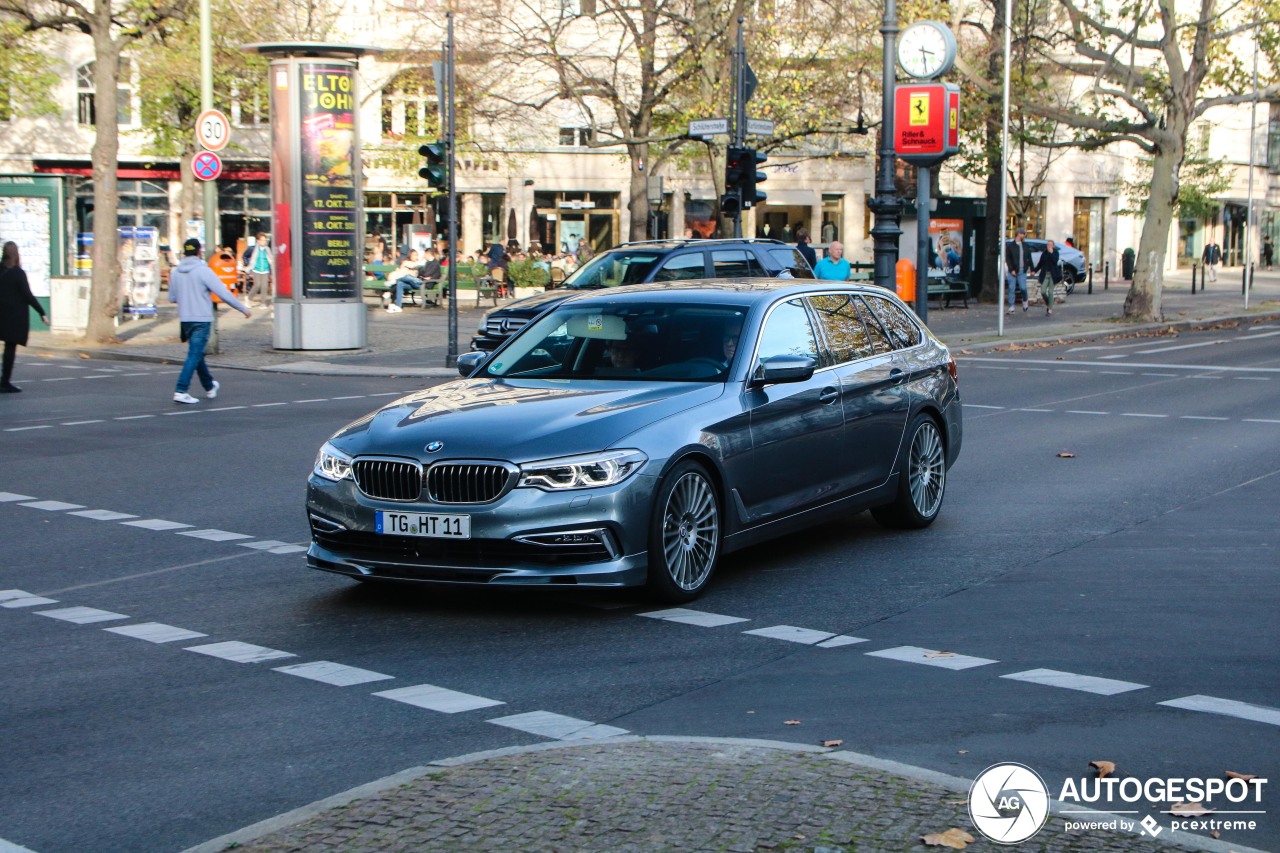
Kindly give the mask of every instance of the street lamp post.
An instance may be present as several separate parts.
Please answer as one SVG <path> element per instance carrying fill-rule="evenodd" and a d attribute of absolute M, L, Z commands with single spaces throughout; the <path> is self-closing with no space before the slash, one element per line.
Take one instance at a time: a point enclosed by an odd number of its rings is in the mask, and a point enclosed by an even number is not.
<path fill-rule="evenodd" d="M 893 145 L 894 125 L 894 103 L 896 38 L 899 31 L 896 13 L 896 0 L 885 0 L 881 31 L 883 38 L 882 119 L 876 194 L 869 204 L 875 216 L 875 223 L 871 231 L 874 243 L 874 280 L 876 284 L 890 290 L 894 289 L 900 237 L 901 202 L 896 194 L 895 173 L 895 154 Z"/>

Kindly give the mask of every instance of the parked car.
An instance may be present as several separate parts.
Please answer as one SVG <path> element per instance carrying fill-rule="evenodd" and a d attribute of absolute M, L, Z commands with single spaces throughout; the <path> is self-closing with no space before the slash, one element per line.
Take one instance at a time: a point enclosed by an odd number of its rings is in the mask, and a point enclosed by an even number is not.
<path fill-rule="evenodd" d="M 938 518 L 950 468 L 962 446 L 962 418 L 955 363 L 948 351 L 891 292 L 870 285 L 738 279 L 643 285 L 572 296 L 515 334 L 498 351 L 469 353 L 458 360 L 461 379 L 403 397 L 337 431 L 321 448 L 308 484 L 306 505 L 312 534 L 308 566 L 358 579 L 514 586 L 646 587 L 670 602 L 690 601 L 703 591 L 723 554 L 824 521 L 868 510 L 889 527 L 923 528 Z"/>
<path fill-rule="evenodd" d="M 1087 260 L 1084 254 L 1077 249 L 1055 240 L 1055 244 L 1060 256 L 1060 265 L 1063 272 L 1063 283 L 1067 293 L 1073 293 L 1076 282 L 1085 281 L 1087 274 Z M 1040 255 L 1046 248 L 1046 239 L 1028 239 L 1023 240 L 1031 252 L 1033 263 L 1038 263 Z"/>
<path fill-rule="evenodd" d="M 727 239 L 699 240 L 689 239 L 624 243 L 596 256 L 573 272 L 559 288 L 521 299 L 487 313 L 471 344 L 473 350 L 492 351 L 514 332 L 551 306 L 578 292 L 651 282 L 668 282 L 710 278 L 775 277 L 783 275 L 799 279 L 813 279 L 813 271 L 795 247 L 776 240 L 760 239 Z"/>

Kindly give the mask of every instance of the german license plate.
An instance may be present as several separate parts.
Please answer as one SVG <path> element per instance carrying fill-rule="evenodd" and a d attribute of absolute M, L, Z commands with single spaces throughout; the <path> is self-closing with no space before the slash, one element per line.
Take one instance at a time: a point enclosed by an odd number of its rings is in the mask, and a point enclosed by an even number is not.
<path fill-rule="evenodd" d="M 455 515 L 377 511 L 376 516 L 376 533 L 383 534 L 437 538 L 470 539 L 470 515 Z"/>

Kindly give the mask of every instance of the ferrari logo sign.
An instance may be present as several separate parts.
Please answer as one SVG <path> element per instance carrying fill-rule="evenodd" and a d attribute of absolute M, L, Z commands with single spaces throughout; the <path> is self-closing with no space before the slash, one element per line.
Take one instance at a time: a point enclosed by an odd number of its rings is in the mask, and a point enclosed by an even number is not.
<path fill-rule="evenodd" d="M 894 106 L 894 151 L 899 158 L 916 165 L 933 165 L 958 151 L 958 133 L 959 89 L 951 84 L 939 83 L 924 83 L 898 86 L 895 91 Z"/>
<path fill-rule="evenodd" d="M 929 102 L 930 98 L 929 93 L 923 92 L 910 95 L 910 105 L 909 109 L 910 123 L 913 126 L 926 126 L 929 122 Z"/>

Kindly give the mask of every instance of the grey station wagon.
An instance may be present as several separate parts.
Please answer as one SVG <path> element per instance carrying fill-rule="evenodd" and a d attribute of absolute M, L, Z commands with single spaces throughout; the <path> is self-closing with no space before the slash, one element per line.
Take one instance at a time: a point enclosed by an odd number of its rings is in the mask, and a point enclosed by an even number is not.
<path fill-rule="evenodd" d="M 404 397 L 343 428 L 321 447 L 308 487 L 307 506 L 313 538 L 308 565 L 358 579 L 496 585 L 645 586 L 667 601 L 691 601 L 706 587 L 721 555 L 806 526 L 870 509 L 883 524 L 920 529 L 939 516 L 949 467 L 961 450 L 962 422 L 955 363 L 948 351 L 892 293 L 872 286 L 746 279 L 638 286 L 575 296 L 532 322 L 492 354 L 468 353 L 458 365 L 465 378 Z"/>

